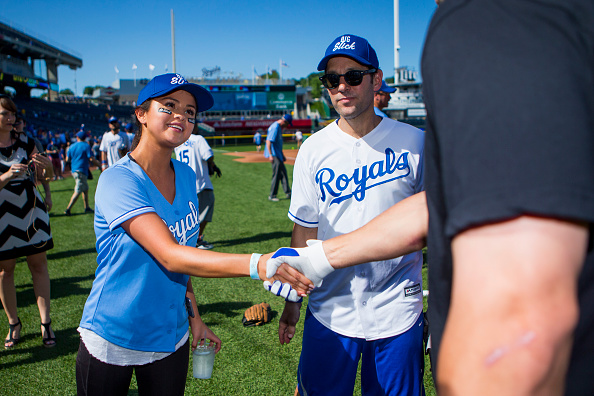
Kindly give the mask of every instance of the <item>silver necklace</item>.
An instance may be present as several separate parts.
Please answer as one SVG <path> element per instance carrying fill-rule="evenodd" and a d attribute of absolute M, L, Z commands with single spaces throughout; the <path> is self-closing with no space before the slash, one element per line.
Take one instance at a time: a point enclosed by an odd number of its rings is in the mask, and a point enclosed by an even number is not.
<path fill-rule="evenodd" d="M 5 162 L 9 162 L 13 160 L 17 150 L 14 149 L 14 146 L 15 142 L 13 142 L 13 138 L 11 136 L 11 145 L 6 147 L 0 147 L 1 148 L 6 148 L 10 147 L 11 149 L 10 155 L 7 157 L 3 154 L 1 150 L 0 151 L 0 160 L 4 161 Z"/>

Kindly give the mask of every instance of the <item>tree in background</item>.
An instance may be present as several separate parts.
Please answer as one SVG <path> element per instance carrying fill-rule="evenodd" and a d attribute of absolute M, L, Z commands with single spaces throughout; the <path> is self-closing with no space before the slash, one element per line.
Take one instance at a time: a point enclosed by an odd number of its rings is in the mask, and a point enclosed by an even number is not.
<path fill-rule="evenodd" d="M 95 89 L 105 88 L 103 86 L 99 85 L 95 86 L 86 86 L 83 91 L 83 95 L 86 95 L 91 96 L 93 93 Z"/>

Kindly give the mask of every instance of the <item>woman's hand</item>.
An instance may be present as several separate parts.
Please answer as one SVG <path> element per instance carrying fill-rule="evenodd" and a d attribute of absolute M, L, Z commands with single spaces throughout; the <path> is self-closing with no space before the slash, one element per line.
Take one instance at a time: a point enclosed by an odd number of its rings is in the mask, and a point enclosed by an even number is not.
<path fill-rule="evenodd" d="M 275 275 L 270 278 L 266 278 L 266 268 L 268 259 L 272 257 L 273 253 L 269 253 L 261 256 L 258 263 L 258 273 L 261 280 L 273 283 L 277 280 L 290 285 L 295 290 L 296 290 L 299 296 L 307 296 L 313 288 L 313 283 L 300 272 L 286 264 L 282 264 L 278 269 Z"/>
<path fill-rule="evenodd" d="M 203 345 L 205 344 L 207 339 L 212 343 L 216 345 L 215 353 L 219 352 L 221 348 L 221 341 L 214 333 L 202 320 L 199 315 L 196 315 L 195 318 L 190 318 L 190 324 L 192 335 L 192 340 L 191 349 L 195 350 L 198 344 Z"/>
<path fill-rule="evenodd" d="M 0 175 L 0 181 L 7 182 L 12 180 L 18 177 L 22 176 L 26 174 L 28 168 L 26 164 L 22 164 L 18 163 L 20 164 L 12 164 L 8 171 Z"/>
<path fill-rule="evenodd" d="M 31 157 L 34 164 L 35 164 L 37 168 L 42 169 L 49 170 L 53 170 L 52 163 L 50 159 L 43 155 L 38 153 L 34 153 Z"/>

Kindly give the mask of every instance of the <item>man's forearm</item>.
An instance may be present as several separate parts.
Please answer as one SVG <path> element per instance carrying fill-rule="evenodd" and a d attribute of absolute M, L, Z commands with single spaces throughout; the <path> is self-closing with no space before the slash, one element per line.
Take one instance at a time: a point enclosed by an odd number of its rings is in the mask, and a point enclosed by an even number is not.
<path fill-rule="evenodd" d="M 384 260 L 394 258 L 420 250 L 425 246 L 428 227 L 428 214 L 425 193 L 421 192 L 394 205 L 364 226 L 348 234 L 342 235 L 323 242 L 324 251 L 331 265 L 336 269 L 372 261 Z"/>

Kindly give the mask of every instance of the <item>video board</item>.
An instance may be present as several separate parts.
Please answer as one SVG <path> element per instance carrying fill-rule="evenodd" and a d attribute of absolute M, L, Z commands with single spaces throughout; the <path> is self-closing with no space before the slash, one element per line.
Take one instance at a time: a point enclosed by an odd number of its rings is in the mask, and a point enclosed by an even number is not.
<path fill-rule="evenodd" d="M 211 93 L 214 98 L 214 105 L 211 110 L 216 111 L 243 110 L 289 110 L 294 108 L 296 97 L 295 90 L 295 86 L 287 85 L 278 85 L 274 86 L 266 85 L 204 85 Z"/>

